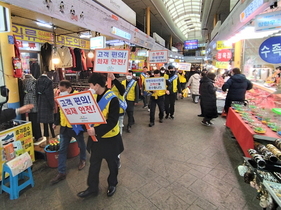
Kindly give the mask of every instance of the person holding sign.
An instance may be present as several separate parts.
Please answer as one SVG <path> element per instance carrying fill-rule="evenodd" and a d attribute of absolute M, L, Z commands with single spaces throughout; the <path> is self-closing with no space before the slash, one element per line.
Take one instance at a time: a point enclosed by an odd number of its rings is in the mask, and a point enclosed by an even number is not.
<path fill-rule="evenodd" d="M 154 125 L 155 117 L 156 105 L 157 103 L 159 110 L 159 122 L 162 123 L 163 123 L 164 111 L 165 94 L 169 95 L 170 94 L 170 90 L 171 84 L 167 79 L 166 82 L 167 90 L 159 90 L 151 91 L 152 95 L 151 94 L 150 105 L 150 120 L 149 127 L 155 126 Z M 155 70 L 154 73 L 154 77 L 160 77 L 160 72 L 159 70 Z"/>
<path fill-rule="evenodd" d="M 57 125 L 60 125 L 60 147 L 58 153 L 59 153 L 58 162 L 58 172 L 59 172 L 56 177 L 55 177 L 51 180 L 51 184 L 55 184 L 65 179 L 66 177 L 66 165 L 68 146 L 73 136 L 76 140 L 80 149 L 80 162 L 78 166 L 78 170 L 82 170 L 85 166 L 86 160 L 86 145 L 85 143 L 83 134 L 84 130 L 80 125 L 72 126 L 68 121 L 65 115 L 62 110 L 59 110 L 59 115 L 58 113 L 57 118 L 54 123 L 53 128 L 55 129 Z M 66 80 L 61 80 L 59 84 L 59 86 L 60 96 L 64 96 L 69 94 L 73 92 L 70 81 Z"/>
<path fill-rule="evenodd" d="M 129 70 L 127 75 L 126 76 L 126 80 L 124 80 L 120 83 L 125 87 L 125 98 L 127 103 L 127 107 L 126 111 L 128 118 L 127 131 L 129 134 L 131 130 L 131 126 L 135 123 L 134 116 L 134 106 L 138 103 L 139 97 L 139 87 L 137 83 L 133 78 L 133 71 Z"/>
<path fill-rule="evenodd" d="M 180 98 L 182 95 L 182 90 L 181 88 L 179 79 L 177 74 L 175 74 L 175 67 L 170 65 L 168 68 L 169 74 L 165 74 L 164 76 L 171 84 L 171 91 L 169 95 L 167 94 L 166 93 L 165 100 L 165 110 L 166 114 L 165 119 L 168 119 L 170 114 L 170 118 L 174 120 L 175 102 L 177 96 L 177 92 L 181 94 L 179 94 Z"/>
<path fill-rule="evenodd" d="M 102 74 L 94 72 L 90 77 L 88 81 L 90 85 L 90 89 L 94 95 L 102 113 L 106 120 L 106 124 L 96 124 L 92 127 L 87 130 L 89 135 L 87 147 L 88 150 L 91 154 L 90 161 L 90 165 L 87 182 L 88 188 L 84 191 L 79 192 L 76 196 L 83 198 L 90 196 L 97 196 L 99 187 L 99 175 L 102 159 L 105 159 L 108 165 L 109 171 L 109 175 L 107 179 L 108 185 L 107 196 L 112 196 L 116 190 L 118 170 L 118 159 L 117 157 L 124 149 L 122 138 L 119 131 L 119 126 L 118 122 L 119 116 L 119 108 L 120 108 L 118 99 L 115 94 L 111 90 L 106 87 L 106 77 Z M 93 141 L 91 136 L 95 136 L 98 141 Z"/>

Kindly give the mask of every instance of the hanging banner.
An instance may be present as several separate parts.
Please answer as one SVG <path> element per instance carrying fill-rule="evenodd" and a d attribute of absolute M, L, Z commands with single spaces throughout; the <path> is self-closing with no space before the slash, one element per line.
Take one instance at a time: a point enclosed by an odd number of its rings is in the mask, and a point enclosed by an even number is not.
<path fill-rule="evenodd" d="M 65 96 L 60 96 L 55 98 L 60 107 L 60 108 L 63 112 L 68 120 L 70 124 L 103 124 L 107 123 L 98 105 L 94 99 L 92 93 L 89 91 L 82 91 L 84 92 L 70 94 Z"/>
<path fill-rule="evenodd" d="M 154 51 L 149 51 L 149 63 L 168 63 L 168 50 L 152 50 Z"/>
<path fill-rule="evenodd" d="M 129 58 L 129 50 L 118 50 L 100 49 L 96 49 L 95 52 L 94 71 L 96 72 L 100 72 L 109 73 L 109 72 L 113 73 L 117 73 L 126 74 L 128 70 Z"/>
<path fill-rule="evenodd" d="M 274 36 L 276 37 L 271 37 L 267 39 L 260 45 L 259 50 L 259 54 L 261 58 L 265 61 L 269 63 L 276 64 L 280 64 L 281 62 L 281 36 Z"/>
<path fill-rule="evenodd" d="M 163 77 L 153 77 L 149 78 L 145 78 L 144 83 L 145 83 L 144 88 L 145 86 L 145 91 L 151 91 L 162 90 L 166 90 L 166 79 Z"/>
<path fill-rule="evenodd" d="M 227 49 L 223 49 L 223 50 L 218 51 L 216 56 L 216 60 L 218 61 L 225 62 L 231 60 L 232 56 L 232 52 L 231 51 Z"/>
<path fill-rule="evenodd" d="M 189 71 L 190 71 L 191 67 L 191 63 L 177 63 L 177 66 L 178 70 Z"/>
<path fill-rule="evenodd" d="M 216 65 L 215 65 L 217 68 L 228 69 L 229 65 L 229 62 L 216 62 Z"/>
<path fill-rule="evenodd" d="M 233 47 L 232 48 L 232 43 L 225 41 L 217 41 L 216 44 L 216 48 L 217 50 L 228 49 L 232 49 Z"/>

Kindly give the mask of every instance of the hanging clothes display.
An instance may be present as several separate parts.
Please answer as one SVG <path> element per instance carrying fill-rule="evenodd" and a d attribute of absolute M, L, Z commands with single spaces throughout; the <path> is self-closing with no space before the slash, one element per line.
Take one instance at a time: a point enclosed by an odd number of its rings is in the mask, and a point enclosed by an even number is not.
<path fill-rule="evenodd" d="M 72 69 L 75 71 L 80 71 L 84 70 L 82 62 L 82 58 L 81 51 L 79 48 L 75 48 L 74 51 L 76 63 L 76 67 Z"/>
<path fill-rule="evenodd" d="M 56 67 L 59 68 L 69 68 L 73 66 L 72 55 L 68 47 L 62 46 L 57 48 L 57 52 L 59 56 L 61 61 Z"/>
<path fill-rule="evenodd" d="M 87 70 L 86 59 L 86 55 L 84 50 L 82 49 L 80 49 L 81 55 L 81 59 L 83 70 Z"/>
<path fill-rule="evenodd" d="M 52 126 L 53 121 L 54 123 L 54 117 L 53 113 L 54 109 L 54 100 L 53 83 L 51 79 L 45 74 L 42 74 L 37 81 L 36 86 L 38 110 L 37 118 L 39 123 L 44 123 L 44 136 L 49 138 L 49 135 L 48 124 L 49 126 L 53 136 L 54 132 Z"/>
<path fill-rule="evenodd" d="M 23 84 L 23 80 L 20 78 L 18 78 L 18 89 L 20 102 L 20 106 L 21 108 L 24 104 L 24 96 L 25 96 Z M 25 113 L 23 114 L 21 114 L 21 120 L 26 120 L 26 118 Z"/>
<path fill-rule="evenodd" d="M 52 70 L 46 73 L 47 75 L 54 83 L 58 83 L 60 81 L 59 74 L 56 69 L 56 71 L 54 70 Z"/>
<path fill-rule="evenodd" d="M 72 67 L 75 68 L 76 68 L 76 60 L 75 56 L 74 51 L 73 49 L 69 47 L 70 52 L 72 57 Z"/>
<path fill-rule="evenodd" d="M 89 68 L 93 68 L 94 60 L 94 56 L 93 58 L 89 58 L 87 55 L 86 59 L 86 63 L 87 69 Z"/>
<path fill-rule="evenodd" d="M 31 74 L 27 74 L 24 79 L 23 82 L 23 88 L 25 93 L 24 100 L 24 105 L 30 104 L 34 104 L 34 108 L 32 108 L 28 114 L 29 120 L 30 121 L 31 121 L 33 135 L 35 139 L 35 141 L 39 140 L 42 136 L 40 125 L 37 120 L 37 113 L 38 109 L 37 105 L 36 88 L 36 80 Z"/>
<path fill-rule="evenodd" d="M 50 61 L 51 63 L 52 55 L 52 45 L 47 42 L 45 43 L 41 46 L 41 54 L 42 60 L 43 72 L 46 71 L 46 72 L 50 70 L 51 70 Z"/>
<path fill-rule="evenodd" d="M 40 65 L 39 65 L 37 60 L 34 60 L 29 62 L 30 68 L 30 72 L 35 79 L 38 79 L 41 74 L 40 69 Z"/>

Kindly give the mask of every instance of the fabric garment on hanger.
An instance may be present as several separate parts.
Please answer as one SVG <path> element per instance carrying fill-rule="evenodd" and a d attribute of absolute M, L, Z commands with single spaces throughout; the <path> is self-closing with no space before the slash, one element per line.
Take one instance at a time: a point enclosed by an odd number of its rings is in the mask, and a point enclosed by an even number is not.
<path fill-rule="evenodd" d="M 72 69 L 75 71 L 80 71 L 84 70 L 83 68 L 82 59 L 81 50 L 79 48 L 75 48 L 74 51 L 76 63 L 76 67 Z"/>
<path fill-rule="evenodd" d="M 56 67 L 59 68 L 69 68 L 73 66 L 72 55 L 68 47 L 62 46 L 63 47 L 58 47 L 57 50 L 59 56 L 61 61 Z"/>
<path fill-rule="evenodd" d="M 76 68 L 76 60 L 75 56 L 74 51 L 73 49 L 69 47 L 70 52 L 72 57 L 72 68 Z"/>
<path fill-rule="evenodd" d="M 47 42 L 45 43 L 41 46 L 41 53 L 42 61 L 43 71 L 49 71 L 50 69 L 50 64 L 52 57 L 52 45 Z"/>
<path fill-rule="evenodd" d="M 37 81 L 36 86 L 37 99 L 38 109 L 38 115 L 37 115 L 39 124 L 40 123 L 53 123 L 54 121 L 53 113 L 54 107 L 54 100 L 53 83 L 51 79 L 46 76 L 48 75 L 42 74 Z"/>
<path fill-rule="evenodd" d="M 80 49 L 81 55 L 81 59 L 83 70 L 87 70 L 86 59 L 86 55 L 84 50 L 82 49 Z"/>
<path fill-rule="evenodd" d="M 30 72 L 35 79 L 38 79 L 39 78 L 41 74 L 40 69 L 40 64 L 39 66 L 38 61 L 31 61 L 29 62 L 30 66 Z"/>

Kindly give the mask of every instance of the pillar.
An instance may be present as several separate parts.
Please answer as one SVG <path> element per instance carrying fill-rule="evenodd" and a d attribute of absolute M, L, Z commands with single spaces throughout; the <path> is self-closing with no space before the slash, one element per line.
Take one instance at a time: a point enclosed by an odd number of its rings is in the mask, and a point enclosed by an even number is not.
<path fill-rule="evenodd" d="M 146 26 L 146 32 L 149 37 L 150 35 L 151 24 L 150 15 L 150 7 L 147 7 L 146 10 L 146 24 L 147 28 Z"/>
<path fill-rule="evenodd" d="M 234 60 L 233 67 L 240 68 L 242 71 L 242 63 L 243 47 L 243 41 L 239 41 L 235 43 L 234 46 Z"/>
<path fill-rule="evenodd" d="M 12 31 L 9 32 L 4 32 L 0 33 L 0 47 L 2 60 L 2 64 L 4 76 L 5 84 L 10 91 L 9 94 L 8 108 L 18 108 L 20 105 L 19 101 L 18 82 L 17 78 L 14 78 L 13 74 L 12 57 L 14 57 L 15 56 L 14 51 L 14 46 L 13 44 L 9 44 L 8 39 L 8 35 L 13 35 Z M 10 25 L 12 25 L 10 6 L 11 5 L 5 4 L 7 3 L 0 2 L 0 5 L 9 9 L 9 13 L 8 16 L 10 20 Z M 12 30 L 12 27 L 10 26 L 11 30 Z"/>
<path fill-rule="evenodd" d="M 171 34 L 170 36 L 169 43 L 169 47 L 171 51 L 172 48 L 173 38 Z"/>

